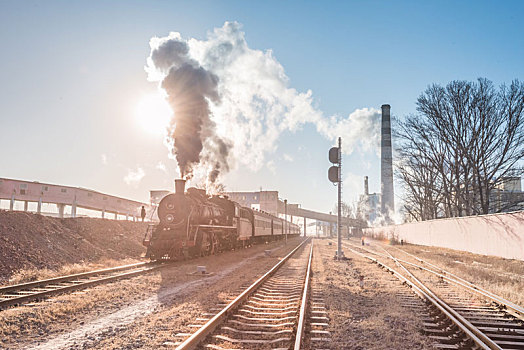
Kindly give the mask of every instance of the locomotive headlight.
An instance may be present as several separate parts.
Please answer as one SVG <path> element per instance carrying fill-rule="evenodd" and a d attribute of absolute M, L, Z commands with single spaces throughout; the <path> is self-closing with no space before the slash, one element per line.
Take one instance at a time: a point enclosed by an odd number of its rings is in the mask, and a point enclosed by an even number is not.
<path fill-rule="evenodd" d="M 165 217 L 166 222 L 170 223 L 174 221 L 174 216 L 171 214 L 167 214 Z"/>
<path fill-rule="evenodd" d="M 166 204 L 166 208 L 169 210 L 173 210 L 175 206 L 174 203 L 175 202 L 167 202 Z"/>

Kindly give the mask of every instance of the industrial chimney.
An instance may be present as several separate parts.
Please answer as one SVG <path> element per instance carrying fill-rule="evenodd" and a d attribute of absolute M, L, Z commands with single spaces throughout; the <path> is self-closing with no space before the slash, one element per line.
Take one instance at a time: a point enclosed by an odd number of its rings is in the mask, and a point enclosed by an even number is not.
<path fill-rule="evenodd" d="M 182 179 L 175 179 L 175 194 L 179 194 L 184 195 L 185 191 L 185 184 L 186 180 Z"/>
<path fill-rule="evenodd" d="M 390 116 L 390 105 L 385 104 L 381 106 L 382 112 L 381 143 L 381 192 L 382 196 L 381 203 L 381 212 L 388 224 L 391 220 L 389 213 L 394 211 L 394 196 L 393 177 L 392 154 L 391 127 Z"/>
<path fill-rule="evenodd" d="M 364 179 L 364 187 L 366 197 L 368 195 L 369 195 L 368 179 L 368 176 L 365 176 Z"/>

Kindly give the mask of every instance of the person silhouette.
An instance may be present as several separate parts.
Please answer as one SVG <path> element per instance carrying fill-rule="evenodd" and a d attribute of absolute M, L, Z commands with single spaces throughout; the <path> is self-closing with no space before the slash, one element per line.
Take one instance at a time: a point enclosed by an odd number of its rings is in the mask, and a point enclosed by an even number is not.
<path fill-rule="evenodd" d="M 142 206 L 141 209 L 141 214 L 142 222 L 144 222 L 146 215 L 146 210 L 144 206 Z"/>

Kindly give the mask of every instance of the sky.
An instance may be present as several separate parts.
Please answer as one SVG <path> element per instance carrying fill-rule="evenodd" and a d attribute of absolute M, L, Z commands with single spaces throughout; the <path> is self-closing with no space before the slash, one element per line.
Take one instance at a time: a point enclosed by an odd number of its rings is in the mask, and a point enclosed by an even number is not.
<path fill-rule="evenodd" d="M 232 168 L 220 178 L 228 191 L 278 190 L 280 197 L 305 208 L 327 212 L 333 209 L 337 195 L 336 188 L 327 180 L 328 154 L 339 130 L 343 149 L 350 142 L 352 152 L 346 151 L 343 158 L 343 201 L 352 202 L 363 192 L 363 176 L 369 176 L 371 192 L 380 192 L 380 164 L 378 147 L 365 147 L 368 134 L 351 131 L 352 124 L 336 128 L 357 110 L 379 109 L 382 104 L 390 104 L 392 116 L 400 119 L 416 110 L 416 98 L 432 83 L 445 84 L 453 80 L 474 80 L 482 76 L 498 84 L 524 78 L 524 25 L 520 18 L 524 8 L 523 1 L 249 1 L 0 1 L 0 132 L 2 136 L 0 177 L 21 179 L 82 187 L 146 202 L 152 189 L 173 189 L 173 179 L 178 176 L 177 164 L 169 152 L 159 124 L 163 119 L 149 120 L 151 113 L 166 113 L 152 96 L 159 96 L 158 81 L 151 81 L 145 68 L 151 52 L 150 39 L 178 32 L 183 40 L 205 43 L 227 22 L 236 23 L 250 50 L 259 52 L 282 69 L 281 84 L 298 96 L 310 96 L 310 106 L 319 119 L 305 119 L 292 127 L 281 127 L 275 137 L 267 139 L 267 147 L 239 147 Z M 323 118 L 337 121 L 329 132 L 318 131 Z M 400 203 L 401 192 L 396 184 L 396 202 Z M 218 129 L 235 128 L 230 125 L 218 125 Z M 285 125 L 286 115 L 276 119 Z M 257 165 L 244 159 L 257 158 Z M 238 73 L 250 76 L 249 70 Z"/>

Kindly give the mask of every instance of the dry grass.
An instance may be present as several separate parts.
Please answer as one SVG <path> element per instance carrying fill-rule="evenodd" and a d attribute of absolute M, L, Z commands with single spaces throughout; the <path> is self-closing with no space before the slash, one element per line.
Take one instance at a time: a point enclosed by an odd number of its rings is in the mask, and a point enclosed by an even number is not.
<path fill-rule="evenodd" d="M 401 247 L 396 245 L 396 247 L 415 255 L 460 277 L 506 299 L 524 307 L 524 270 L 524 261 L 491 256 L 481 255 L 444 248 L 421 246 L 407 244 Z M 407 255 L 400 253 L 394 249 L 389 249 L 391 253 L 407 260 L 410 258 Z"/>
<path fill-rule="evenodd" d="M 361 258 L 353 255 L 349 251 L 345 254 L 352 260 L 339 262 L 332 260 L 336 247 L 327 245 L 326 241 L 315 240 L 314 288 L 322 290 L 330 319 L 330 330 L 332 334 L 330 349 L 405 349 L 408 343 L 410 348 L 423 349 L 432 349 L 431 345 L 421 333 L 422 321 L 412 310 L 400 306 L 400 300 L 397 293 L 405 292 L 407 288 L 396 279 L 376 266 Z M 364 289 L 359 288 L 359 280 L 360 275 L 364 276 Z"/>
<path fill-rule="evenodd" d="M 0 348 L 9 343 L 15 343 L 21 338 L 39 340 L 44 335 L 61 331 L 65 324 L 69 327 L 81 324 L 87 319 L 97 316 L 106 309 L 117 309 L 129 303 L 129 296 L 138 297 L 154 292 L 160 280 L 159 274 L 152 274 L 97 287 L 77 293 L 62 295 L 43 302 L 35 307 L 26 306 L 4 310 L 0 314 Z"/>
<path fill-rule="evenodd" d="M 33 281 L 57 277 L 67 275 L 74 274 L 107 268 L 135 263 L 139 262 L 141 260 L 128 258 L 119 260 L 111 259 L 103 259 L 95 263 L 78 263 L 65 265 L 55 270 L 46 268 L 42 269 L 22 269 L 13 273 L 9 280 L 9 284 L 16 284 Z"/>

